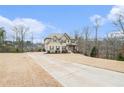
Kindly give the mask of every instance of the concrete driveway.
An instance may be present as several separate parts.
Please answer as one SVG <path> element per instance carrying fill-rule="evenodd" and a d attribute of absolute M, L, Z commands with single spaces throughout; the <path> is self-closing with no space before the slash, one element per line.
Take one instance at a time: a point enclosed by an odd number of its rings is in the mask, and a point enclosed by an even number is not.
<path fill-rule="evenodd" d="M 60 60 L 56 58 L 48 57 L 47 54 L 37 53 L 26 53 L 33 59 L 34 59 L 35 62 L 42 66 L 43 69 L 44 67 L 44 69 L 64 86 L 69 87 L 79 87 L 83 86 L 88 87 L 86 86 L 97 87 L 109 87 L 113 86 L 114 87 L 119 86 L 117 87 L 121 86 L 124 86 L 124 74 L 122 73 L 106 70 L 84 65 L 83 64 L 79 64 L 75 62 L 76 63 L 65 62 L 64 60 Z"/>

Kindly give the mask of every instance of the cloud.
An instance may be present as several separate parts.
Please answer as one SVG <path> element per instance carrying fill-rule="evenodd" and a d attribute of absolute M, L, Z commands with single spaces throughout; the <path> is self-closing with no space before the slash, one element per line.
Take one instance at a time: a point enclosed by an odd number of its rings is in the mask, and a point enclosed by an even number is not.
<path fill-rule="evenodd" d="M 91 16 L 90 18 L 91 22 L 93 22 L 94 25 L 97 25 L 98 24 L 101 26 L 102 25 L 105 23 L 105 18 L 104 18 L 101 16 L 96 14 L 96 15 Z M 96 19 L 98 19 L 97 22 L 97 24 L 96 23 L 96 21 L 95 23 Z"/>
<path fill-rule="evenodd" d="M 8 32 L 9 28 L 10 30 L 13 25 L 12 21 L 5 17 L 1 16 L 0 17 L 0 27 L 4 27 Z"/>
<path fill-rule="evenodd" d="M 49 28 L 50 31 L 58 29 L 54 26 L 49 24 L 46 24 L 42 22 L 35 19 L 29 18 L 16 18 L 12 20 L 6 17 L 2 16 L 0 16 L 0 27 L 4 27 L 4 28 L 6 31 L 6 35 L 9 40 L 12 39 L 12 38 L 14 34 L 13 35 L 14 32 L 12 30 L 14 26 L 23 25 L 29 28 L 29 32 L 27 33 L 28 35 L 26 37 L 27 40 L 30 40 L 31 38 L 32 32 L 34 37 L 34 42 L 38 42 L 41 41 L 42 38 L 41 35 L 43 32 L 48 31 Z"/>
<path fill-rule="evenodd" d="M 16 18 L 13 20 L 11 20 L 5 17 L 1 16 L 0 17 L 0 27 L 4 27 L 7 31 L 9 27 L 9 31 L 10 30 L 13 30 L 11 29 L 10 28 L 14 27 L 12 26 L 23 25 L 29 28 L 31 32 L 42 32 L 45 28 L 45 24 L 44 24 L 41 22 L 35 19 L 29 18 Z"/>
<path fill-rule="evenodd" d="M 27 18 L 17 18 L 12 21 L 13 25 L 17 26 L 18 25 L 24 25 L 24 26 L 29 28 L 31 32 L 41 32 L 45 30 L 45 24 L 44 24 L 41 22 L 35 19 Z"/>
<path fill-rule="evenodd" d="M 107 16 L 107 18 L 111 21 L 116 21 L 118 19 L 118 15 L 122 15 L 124 18 L 124 6 L 113 6 L 111 10 L 110 11 L 110 12 Z"/>
<path fill-rule="evenodd" d="M 113 38 L 115 37 L 120 38 L 124 37 L 123 31 L 114 31 L 116 32 L 112 32 L 108 33 L 108 37 Z"/>

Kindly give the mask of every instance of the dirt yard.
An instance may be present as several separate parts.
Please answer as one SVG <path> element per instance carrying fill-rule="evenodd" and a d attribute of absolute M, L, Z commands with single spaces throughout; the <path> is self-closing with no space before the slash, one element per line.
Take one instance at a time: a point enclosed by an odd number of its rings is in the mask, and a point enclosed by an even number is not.
<path fill-rule="evenodd" d="M 66 62 L 70 62 L 83 64 L 95 67 L 106 69 L 110 70 L 124 73 L 124 61 L 109 60 L 105 59 L 95 58 L 89 57 L 79 54 L 44 54 L 47 56 L 55 59 L 59 61 L 60 59 Z"/>
<path fill-rule="evenodd" d="M 50 54 L 38 53 L 32 52 L 34 53 L 0 53 L 0 86 L 12 86 L 19 87 L 17 86 L 29 87 L 33 87 L 37 86 L 38 87 L 42 86 L 44 87 L 51 86 L 49 87 L 63 86 L 65 83 L 65 86 L 73 86 L 71 85 L 78 86 L 87 84 L 89 86 L 92 82 L 89 81 L 93 80 L 94 84 L 95 85 L 98 83 L 98 85 L 102 83 L 99 83 L 99 82 L 103 81 L 107 85 L 117 86 L 118 84 L 121 86 L 123 85 L 124 69 L 124 62 L 122 61 L 118 61 L 103 59 L 87 57 L 83 55 L 77 54 Z M 110 69 L 105 71 L 101 69 L 91 68 L 92 67 L 97 67 L 99 68 Z M 94 76 L 97 71 L 96 78 Z M 100 75 L 97 73 L 100 73 L 104 75 Z M 89 65 L 87 66 L 85 68 L 85 65 Z M 116 75 L 116 78 L 113 78 L 113 76 L 115 77 Z M 114 71 L 117 71 L 116 74 Z M 118 72 L 123 72 L 121 73 L 117 73 Z M 108 70 L 112 70 L 111 72 Z M 93 76 L 93 78 L 89 78 Z M 95 79 L 96 79 L 95 82 L 94 79 Z M 79 73 L 74 73 L 77 72 Z M 88 82 L 85 81 L 87 80 Z"/>
<path fill-rule="evenodd" d="M 8 53 L 0 53 L 0 86 L 4 87 L 5 86 L 22 86 L 33 87 L 37 86 L 38 87 L 42 86 L 46 87 L 48 86 L 52 87 L 57 86 L 61 86 L 61 84 L 57 81 L 42 68 L 40 67 L 42 66 L 37 65 L 30 57 L 25 54 L 21 53 L 20 54 Z"/>

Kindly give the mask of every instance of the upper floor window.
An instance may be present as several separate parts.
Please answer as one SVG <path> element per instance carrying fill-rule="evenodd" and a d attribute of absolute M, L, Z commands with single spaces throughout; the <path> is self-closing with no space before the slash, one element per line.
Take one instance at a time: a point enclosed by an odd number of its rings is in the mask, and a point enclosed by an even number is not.
<path fill-rule="evenodd" d="M 53 38 L 53 42 L 57 42 L 57 39 L 55 35 Z"/>
<path fill-rule="evenodd" d="M 66 40 L 66 43 L 69 43 L 69 40 Z"/>
<path fill-rule="evenodd" d="M 49 46 L 49 47 L 51 51 L 51 46 Z"/>
<path fill-rule="evenodd" d="M 72 43 L 75 43 L 75 40 L 71 40 Z"/>

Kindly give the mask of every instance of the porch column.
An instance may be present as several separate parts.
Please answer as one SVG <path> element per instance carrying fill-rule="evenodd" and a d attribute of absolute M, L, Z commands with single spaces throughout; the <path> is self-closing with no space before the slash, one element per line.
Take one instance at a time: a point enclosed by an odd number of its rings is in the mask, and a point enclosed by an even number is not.
<path fill-rule="evenodd" d="M 62 46 L 60 46 L 60 53 L 62 53 Z"/>

